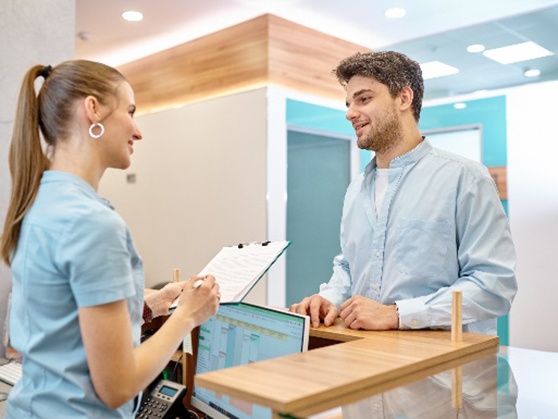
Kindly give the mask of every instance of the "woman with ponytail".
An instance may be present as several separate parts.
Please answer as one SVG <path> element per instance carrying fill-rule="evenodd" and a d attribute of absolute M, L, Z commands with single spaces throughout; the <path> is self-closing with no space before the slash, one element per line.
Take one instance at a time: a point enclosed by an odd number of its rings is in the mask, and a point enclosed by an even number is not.
<path fill-rule="evenodd" d="M 135 142 L 143 138 L 134 120 L 135 105 L 133 90 L 121 73 L 107 65 L 83 60 L 71 60 L 53 67 L 37 65 L 27 71 L 21 88 L 9 156 L 12 184 L 11 197 L 1 238 L 1 257 L 12 269 L 12 303 L 10 315 L 10 342 L 23 358 L 23 375 L 12 390 L 8 400 L 6 419 L 35 418 L 132 418 L 141 392 L 164 368 L 189 331 L 216 313 L 220 291 L 212 276 L 208 276 L 201 287 L 193 288 L 195 276 L 181 286 L 182 293 L 178 307 L 154 336 L 140 344 L 141 325 L 144 306 L 144 281 L 142 261 L 135 248 L 127 226 L 109 203 L 97 194 L 99 181 L 107 168 L 127 169 Z M 37 94 L 34 87 L 38 78 L 44 80 Z"/>

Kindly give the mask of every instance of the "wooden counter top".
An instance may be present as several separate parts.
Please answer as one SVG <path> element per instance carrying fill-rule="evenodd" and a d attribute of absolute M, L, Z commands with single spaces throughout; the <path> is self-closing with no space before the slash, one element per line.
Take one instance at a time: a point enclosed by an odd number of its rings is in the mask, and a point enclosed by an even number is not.
<path fill-rule="evenodd" d="M 305 416 L 360 399 L 365 396 L 384 391 L 497 352 L 499 341 L 498 337 L 464 333 L 462 342 L 451 342 L 451 331 L 422 330 L 418 331 L 354 331 L 337 322 L 334 326 L 311 329 L 311 337 L 334 344 L 306 352 L 221 370 L 195 376 L 195 385 L 272 408 L 276 412 Z"/>

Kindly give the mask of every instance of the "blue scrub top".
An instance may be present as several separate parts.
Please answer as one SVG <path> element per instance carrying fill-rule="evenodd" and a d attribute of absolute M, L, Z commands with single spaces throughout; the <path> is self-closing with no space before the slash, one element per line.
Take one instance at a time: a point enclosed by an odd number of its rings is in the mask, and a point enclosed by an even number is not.
<path fill-rule="evenodd" d="M 115 410 L 108 408 L 95 393 L 90 376 L 78 320 L 78 307 L 95 306 L 126 299 L 133 328 L 133 343 L 137 346 L 140 342 L 144 279 L 142 262 L 134 246 L 127 226 L 108 201 L 101 198 L 89 184 L 79 177 L 63 172 L 46 171 L 43 175 L 37 197 L 24 219 L 18 244 L 12 259 L 12 305 L 10 315 L 10 340 L 13 347 L 23 355 L 23 376 L 13 389 L 8 400 L 6 419 L 33 418 L 132 418 L 133 400 Z"/>

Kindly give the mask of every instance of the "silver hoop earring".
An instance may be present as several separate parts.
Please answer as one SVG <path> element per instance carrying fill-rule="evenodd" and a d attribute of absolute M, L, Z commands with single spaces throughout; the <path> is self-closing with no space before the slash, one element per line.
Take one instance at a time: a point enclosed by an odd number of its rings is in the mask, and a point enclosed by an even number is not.
<path fill-rule="evenodd" d="M 101 137 L 104 134 L 105 130 L 104 126 L 100 123 L 94 123 L 96 124 L 91 124 L 91 126 L 89 128 L 89 134 L 92 138 L 97 139 Z M 97 125 L 100 129 L 100 131 L 98 134 L 94 134 L 93 131 L 93 130 Z"/>

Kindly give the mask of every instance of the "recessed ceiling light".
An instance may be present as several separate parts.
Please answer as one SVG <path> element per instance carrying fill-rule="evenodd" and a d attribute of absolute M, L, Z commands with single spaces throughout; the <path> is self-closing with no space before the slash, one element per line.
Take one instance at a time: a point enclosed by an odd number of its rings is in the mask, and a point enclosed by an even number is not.
<path fill-rule="evenodd" d="M 384 13 L 386 17 L 391 18 L 400 18 L 405 16 L 406 14 L 406 10 L 402 8 L 398 7 L 397 7 L 386 9 Z"/>
<path fill-rule="evenodd" d="M 130 21 L 134 22 L 143 20 L 143 15 L 141 12 L 135 11 L 126 11 L 122 13 L 122 18 L 128 21 Z"/>
<path fill-rule="evenodd" d="M 424 80 L 445 76 L 455 74 L 459 72 L 459 69 L 439 61 L 434 61 L 420 64 Z"/>
<path fill-rule="evenodd" d="M 527 77 L 536 77 L 540 76 L 541 73 L 540 70 L 536 69 L 530 69 L 525 71 L 524 72 L 524 76 Z"/>
<path fill-rule="evenodd" d="M 485 50 L 485 46 L 481 44 L 471 44 L 473 45 L 469 45 L 466 50 L 471 53 L 477 53 L 481 52 Z"/>
<path fill-rule="evenodd" d="M 460 102 L 458 102 L 453 105 L 455 109 L 465 109 L 467 107 L 466 103 Z"/>
<path fill-rule="evenodd" d="M 502 64 L 507 64 L 529 60 L 544 57 L 554 54 L 532 41 L 522 43 L 500 48 L 484 51 L 483 55 Z"/>

